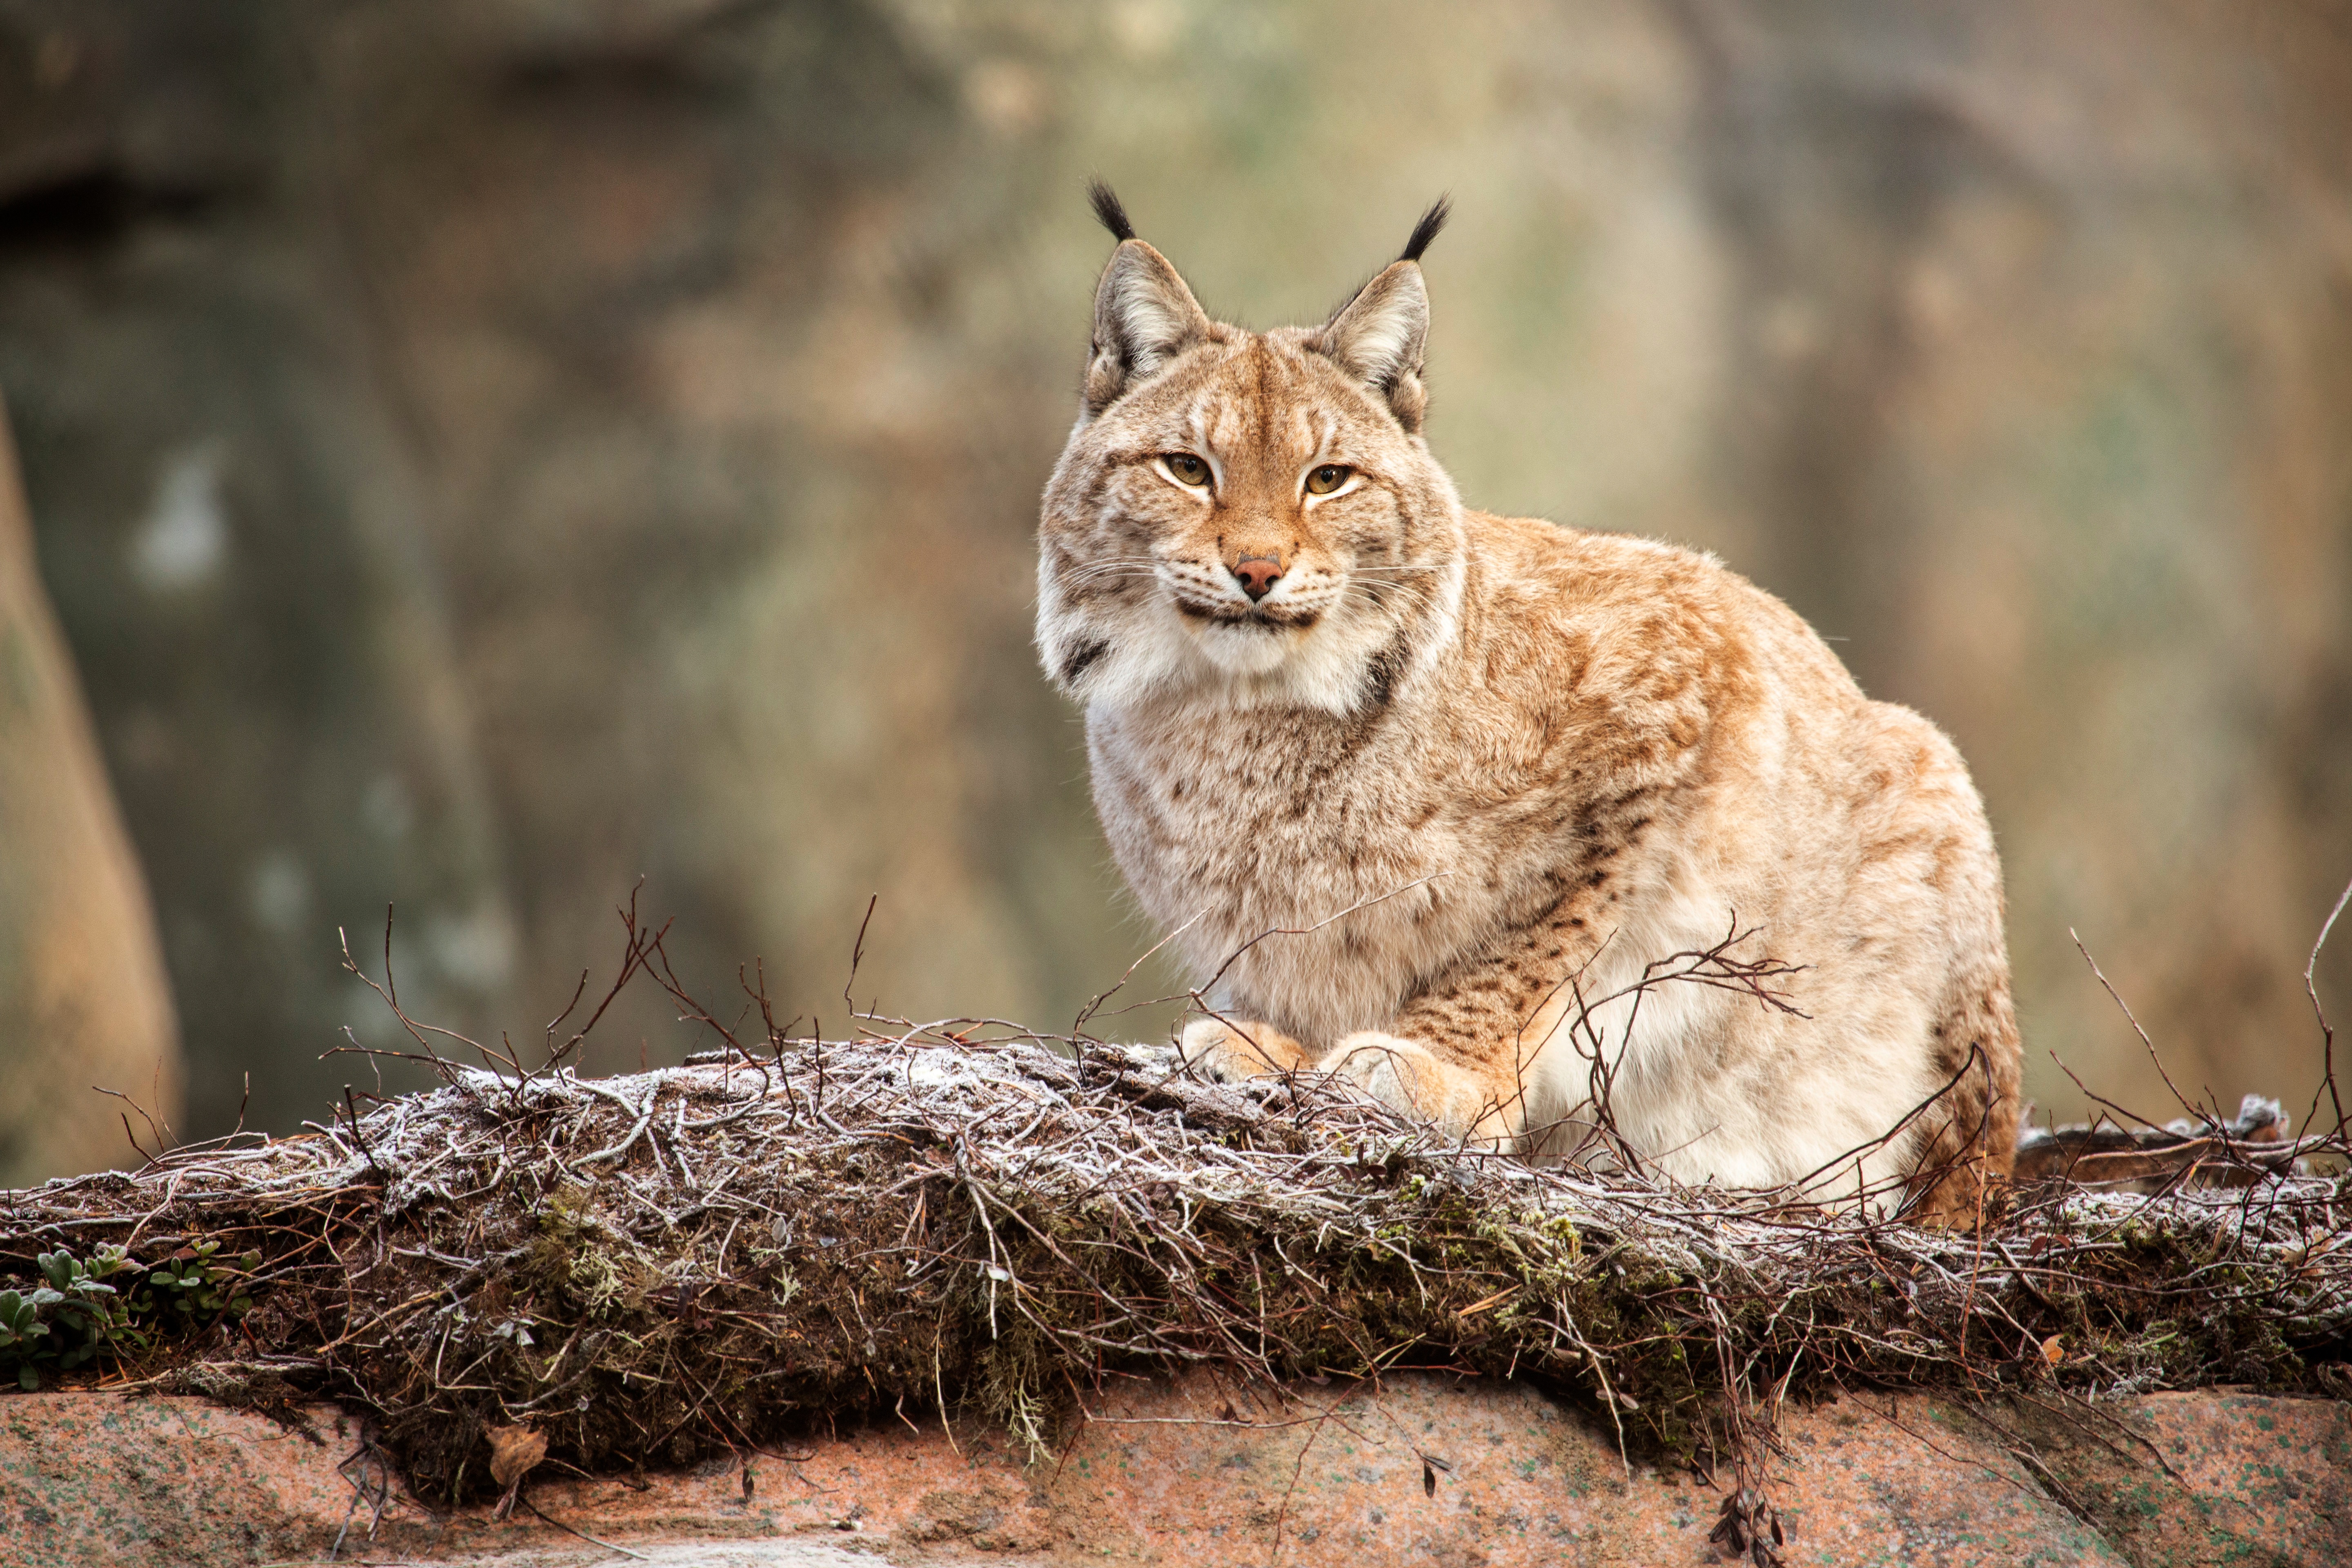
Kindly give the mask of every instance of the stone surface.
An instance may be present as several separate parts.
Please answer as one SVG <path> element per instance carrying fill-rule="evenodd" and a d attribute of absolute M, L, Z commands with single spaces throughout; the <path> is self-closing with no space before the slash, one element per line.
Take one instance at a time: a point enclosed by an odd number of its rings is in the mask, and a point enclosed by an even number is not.
<path fill-rule="evenodd" d="M 547 1466 L 530 1478 L 513 1520 L 495 1523 L 482 1508 L 436 1511 L 388 1482 L 356 1423 L 328 1406 L 310 1409 L 306 1432 L 189 1399 L 49 1394 L 0 1401 L 0 1542 L 12 1561 L 94 1568 L 213 1568 L 324 1560 L 342 1532 L 341 1563 L 465 1562 L 541 1568 L 644 1560 L 710 1568 L 819 1568 L 852 1563 L 1058 1564 L 1093 1562 L 1349 1568 L 1382 1563 L 1648 1568 L 1726 1561 L 1708 1542 L 1724 1494 L 1687 1476 L 1622 1465 L 1605 1425 L 1524 1386 L 1406 1374 L 1376 1390 L 1303 1385 L 1245 1392 L 1207 1379 L 1120 1385 L 1074 1419 L 1058 1452 L 1032 1463 L 1002 1429 L 962 1424 L 951 1442 L 932 1418 L 814 1436 L 804 1445 L 647 1477 L 568 1479 Z M 2004 1405 L 1974 1415 L 1933 1401 L 1864 1396 L 1784 1413 L 1769 1491 L 1780 1509 L 1791 1565 L 2068 1565 L 2335 1564 L 2352 1559 L 2352 1418 L 2334 1403 L 2200 1394 L 2155 1396 L 2065 1412 Z"/>
<path fill-rule="evenodd" d="M 35 562 L 33 529 L 18 479 L 5 405 L 0 405 L 0 1190 L 52 1174 L 104 1166 L 131 1155 L 120 1102 L 91 1092 L 93 1084 L 134 1096 L 160 1123 L 179 1120 L 181 1068 L 173 1009 L 148 890 L 108 778 L 77 674 Z M 137 1127 L 145 1146 L 159 1148 L 162 1138 L 152 1123 Z"/>
<path fill-rule="evenodd" d="M 2104 1534 L 2135 1563 L 2260 1563 L 2324 1567 L 2352 1561 L 2352 1410 L 2333 1402 L 2283 1401 L 2240 1394 L 2165 1394 L 2121 1403 L 2105 1413 L 2116 1425 L 2104 1429 L 2098 1421 L 2061 1424 L 2042 1411 L 2019 1423 L 2080 1506 L 2100 1523 Z"/>

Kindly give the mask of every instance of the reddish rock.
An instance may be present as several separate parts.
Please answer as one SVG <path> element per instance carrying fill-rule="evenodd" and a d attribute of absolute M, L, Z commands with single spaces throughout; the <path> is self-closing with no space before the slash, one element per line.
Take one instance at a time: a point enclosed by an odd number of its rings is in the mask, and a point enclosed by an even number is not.
<path fill-rule="evenodd" d="M 1688 1477 L 1623 1466 L 1606 1426 L 1519 1385 L 1405 1375 L 1377 1391 L 1307 1385 L 1249 1392 L 1206 1378 L 1119 1386 L 1076 1420 L 1061 1452 L 1032 1465 L 1003 1430 L 968 1423 L 950 1443 L 935 1422 L 876 1427 L 641 1479 L 563 1478 L 552 1463 L 531 1473 L 512 1520 L 494 1523 L 484 1508 L 436 1512 L 388 1482 L 352 1417 L 315 1406 L 307 1433 L 196 1400 L 58 1394 L 10 1398 L 0 1409 L 0 1540 L 12 1562 L 172 1568 L 322 1561 L 349 1524 L 339 1562 L 447 1561 L 543 1565 L 648 1560 L 715 1568 L 888 1563 L 1035 1564 L 1093 1562 L 1347 1568 L 1390 1563 L 1472 1566 L 1700 1564 L 1727 1560 L 1708 1541 L 1724 1494 Z M 1782 1415 L 1784 1458 L 1767 1478 L 1795 1564 L 2325 1564 L 2352 1561 L 2352 1416 L 2334 1404 L 2221 1394 L 2162 1395 L 2068 1410 L 2004 1406 L 1979 1416 L 1936 1401 L 1860 1396 Z"/>

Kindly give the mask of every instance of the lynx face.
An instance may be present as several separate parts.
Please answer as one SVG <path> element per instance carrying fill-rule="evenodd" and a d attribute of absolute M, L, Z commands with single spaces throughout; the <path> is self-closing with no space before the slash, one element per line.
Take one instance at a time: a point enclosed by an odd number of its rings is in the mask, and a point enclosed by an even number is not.
<path fill-rule="evenodd" d="M 1381 702 L 1417 649 L 1438 642 L 1461 595 L 1459 505 L 1420 436 L 1420 362 L 1428 309 L 1417 263 L 1397 262 L 1323 327 L 1255 333 L 1210 321 L 1160 253 L 1130 238 L 1112 259 L 1099 293 L 1086 405 L 1046 493 L 1041 530 L 1039 645 L 1049 675 L 1079 700 L 1128 706 L 1155 699 L 1202 697 L 1234 708 L 1277 703 L 1347 714 Z"/>

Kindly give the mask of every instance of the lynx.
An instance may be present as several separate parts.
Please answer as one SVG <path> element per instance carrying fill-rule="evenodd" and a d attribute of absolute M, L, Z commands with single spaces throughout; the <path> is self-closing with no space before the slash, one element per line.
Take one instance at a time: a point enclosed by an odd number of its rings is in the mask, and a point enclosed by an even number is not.
<path fill-rule="evenodd" d="M 1139 900 L 1202 975 L 1206 1015 L 1181 1030 L 1183 1062 L 1212 1079 L 1328 1071 L 1460 1138 L 1542 1159 L 1586 1151 L 1683 1181 L 1802 1191 L 1948 1221 L 1966 1218 L 2013 1157 L 2020 1080 L 1999 864 L 1982 805 L 1954 745 L 1916 712 L 1866 698 L 1831 650 L 1792 610 L 1707 556 L 1647 541 L 1467 510 L 1423 437 L 1428 298 L 1420 258 L 1447 216 L 1443 201 L 1423 216 L 1403 253 L 1320 325 L 1254 331 L 1213 321 L 1101 185 L 1096 213 L 1118 241 L 1098 285 L 1080 413 L 1042 501 L 1037 643 L 1049 677 L 1085 710 L 1094 800 L 1116 858 Z"/>

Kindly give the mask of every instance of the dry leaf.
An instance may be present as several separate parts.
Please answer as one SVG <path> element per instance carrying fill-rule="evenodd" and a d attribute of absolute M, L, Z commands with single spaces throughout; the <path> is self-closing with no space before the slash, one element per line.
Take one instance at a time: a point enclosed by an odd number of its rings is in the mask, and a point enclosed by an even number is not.
<path fill-rule="evenodd" d="M 548 1437 L 527 1426 L 492 1427 L 486 1433 L 492 1450 L 491 1471 L 494 1480 L 503 1488 L 511 1488 L 527 1473 L 545 1458 L 548 1447 Z"/>
<path fill-rule="evenodd" d="M 525 1425 L 489 1428 L 486 1434 L 492 1449 L 491 1472 L 494 1479 L 505 1490 L 493 1513 L 494 1520 L 507 1519 L 518 1496 L 522 1479 L 545 1458 L 549 1443 L 546 1436 Z"/>
<path fill-rule="evenodd" d="M 2053 1334 L 2041 1343 L 2041 1353 L 2046 1363 L 2056 1366 L 2064 1357 L 2061 1336 Z"/>

